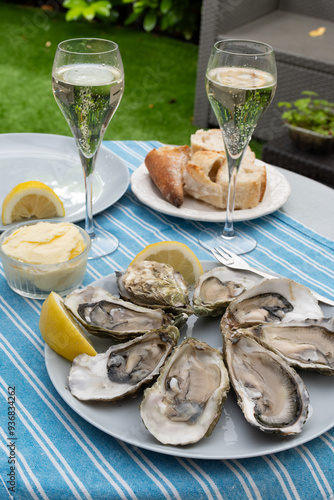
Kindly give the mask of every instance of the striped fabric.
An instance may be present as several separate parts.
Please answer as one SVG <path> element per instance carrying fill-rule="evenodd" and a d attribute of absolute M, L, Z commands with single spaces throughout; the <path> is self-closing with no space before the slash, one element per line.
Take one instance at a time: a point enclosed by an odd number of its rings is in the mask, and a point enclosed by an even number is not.
<path fill-rule="evenodd" d="M 333 499 L 334 477 L 334 429 L 306 444 L 290 450 L 257 458 L 238 460 L 196 460 L 169 456 L 143 450 L 108 436 L 85 421 L 64 403 L 50 382 L 44 363 L 44 346 L 39 331 L 38 324 L 41 302 L 22 298 L 8 288 L 1 265 L 0 270 L 0 324 L 1 370 L 0 376 L 1 412 L 0 498 L 69 500 L 76 499 L 234 499 Z M 323 295 L 333 298 L 334 282 L 334 243 L 316 234 L 281 212 L 278 211 L 263 218 L 237 224 L 237 228 L 255 236 L 259 245 L 246 259 L 251 264 L 295 279 L 310 286 Z M 97 226 L 116 235 L 121 243 L 118 250 L 110 256 L 89 263 L 84 284 L 88 284 L 112 272 L 126 267 L 136 254 L 148 244 L 163 240 L 176 240 L 186 243 L 202 259 L 212 260 L 211 255 L 200 247 L 197 241 L 198 232 L 211 224 L 188 221 L 160 214 L 138 202 L 129 188 L 125 195 L 112 207 L 94 218 Z M 116 141 L 104 143 L 114 152 L 122 158 L 131 172 L 141 164 L 148 151 L 160 143 L 153 142 Z M 16 388 L 16 447 L 15 494 L 7 490 L 10 475 L 7 400 L 10 385 Z"/>

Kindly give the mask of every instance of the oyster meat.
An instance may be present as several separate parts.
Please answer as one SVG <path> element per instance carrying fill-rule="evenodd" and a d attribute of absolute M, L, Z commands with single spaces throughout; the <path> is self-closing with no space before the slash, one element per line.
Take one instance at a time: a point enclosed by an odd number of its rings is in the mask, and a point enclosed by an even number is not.
<path fill-rule="evenodd" d="M 155 438 L 164 444 L 179 445 L 184 445 L 197 442 L 202 438 L 210 435 L 219 419 L 223 403 L 226 399 L 229 388 L 229 381 L 227 371 L 223 361 L 222 354 L 216 349 L 192 337 L 188 337 L 176 348 L 163 367 L 157 380 L 152 387 L 145 390 L 143 400 L 140 407 L 140 412 L 144 425 Z"/>
<path fill-rule="evenodd" d="M 263 323 L 270 323 L 287 322 L 295 320 L 302 321 L 306 318 L 315 319 L 323 318 L 323 314 L 317 300 L 308 288 L 289 279 L 283 278 L 260 281 L 260 283 L 245 291 L 230 304 L 226 311 L 222 325 L 223 328 L 228 329 L 239 327 L 246 327 L 252 325 Z"/>
<path fill-rule="evenodd" d="M 301 378 L 293 368 L 280 356 L 258 343 L 255 338 L 246 334 L 242 335 L 238 331 L 230 335 L 225 335 L 224 352 L 230 380 L 236 394 L 238 402 L 247 421 L 251 424 L 264 432 L 279 433 L 283 435 L 290 435 L 300 433 L 308 415 L 309 399 L 307 390 Z"/>
<path fill-rule="evenodd" d="M 115 401 L 128 396 L 135 396 L 143 384 L 147 384 L 158 375 L 161 367 L 177 342 L 179 337 L 179 333 L 176 327 L 170 326 L 163 330 L 147 333 L 128 342 L 110 347 L 105 353 L 90 356 L 82 353 L 73 360 L 68 379 L 68 385 L 71 392 L 77 399 L 85 401 Z"/>
<path fill-rule="evenodd" d="M 223 314 L 226 308 L 232 300 L 239 296 L 243 292 L 262 279 L 255 275 L 246 277 L 243 272 L 237 272 L 226 267 L 219 266 L 202 274 L 195 286 L 193 298 L 193 307 L 194 313 L 198 316 L 217 316 Z"/>
<path fill-rule="evenodd" d="M 189 293 L 183 276 L 177 272 L 169 265 L 152 261 L 143 261 L 133 263 L 128 269 L 122 272 L 116 272 L 117 282 L 121 297 L 134 303 L 140 305 L 155 308 L 161 308 L 172 311 L 183 311 L 191 315 L 192 311 L 189 300 Z"/>
<path fill-rule="evenodd" d="M 282 324 L 264 324 L 237 331 L 238 333 L 251 335 L 261 343 L 280 355 L 291 365 L 298 368 L 317 371 L 327 375 L 334 375 L 334 318 L 327 318 L 319 320 L 307 320 L 300 322 L 295 321 Z"/>
<path fill-rule="evenodd" d="M 152 309 L 136 305 L 118 298 L 101 288 L 88 286 L 84 289 L 75 291 L 68 295 L 64 301 L 65 305 L 86 328 L 92 334 L 102 337 L 109 337 L 118 342 L 128 340 L 144 333 L 170 325 L 178 323 L 172 315 L 166 313 L 161 309 Z"/>

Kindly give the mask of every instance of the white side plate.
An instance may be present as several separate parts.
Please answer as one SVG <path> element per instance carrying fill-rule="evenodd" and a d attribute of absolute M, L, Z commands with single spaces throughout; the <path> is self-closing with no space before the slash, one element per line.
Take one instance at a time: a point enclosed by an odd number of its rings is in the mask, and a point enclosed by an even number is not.
<path fill-rule="evenodd" d="M 51 187 L 65 204 L 65 218 L 60 219 L 70 222 L 77 222 L 85 218 L 85 199 L 84 176 L 74 138 L 56 135 L 23 133 L 21 134 L 0 134 L 0 172 L 1 176 L 0 191 L 0 207 L 7 193 L 20 182 L 35 180 L 41 181 Z M 125 192 L 129 184 L 129 174 L 128 169 L 119 157 L 102 145 L 98 155 L 93 186 L 93 213 L 97 214 L 115 203 Z M 11 225 L 4 226 L 0 224 L 0 231 L 7 229 Z"/>
<path fill-rule="evenodd" d="M 260 456 L 289 449 L 309 441 L 334 426 L 334 399 L 331 395 L 333 390 L 333 378 L 313 373 L 300 373 L 309 391 L 311 404 L 310 415 L 300 435 L 282 438 L 276 435 L 266 434 L 252 427 L 244 418 L 231 390 L 224 405 L 221 417 L 211 436 L 191 445 L 185 447 L 165 446 L 158 442 L 145 428 L 141 420 L 139 410 L 142 394 L 134 399 L 130 398 L 113 403 L 84 403 L 73 397 L 67 387 L 67 379 L 71 363 L 45 345 L 45 362 L 51 380 L 55 388 L 66 403 L 83 418 L 94 426 L 108 434 L 136 446 L 169 455 L 205 459 L 237 459 Z M 188 325 L 181 331 L 181 337 L 194 336 L 216 348 L 220 348 L 222 344 L 218 318 L 197 318 L 193 315 L 188 321 Z M 115 275 L 113 274 L 95 282 L 94 285 L 103 287 L 113 294 L 118 295 Z M 105 351 L 111 342 L 92 337 L 93 344 L 99 352 Z M 327 317 L 333 315 L 334 307 L 323 306 L 324 313 Z M 217 262 L 205 261 L 203 265 L 204 269 L 210 269 L 217 266 Z"/>
<path fill-rule="evenodd" d="M 131 187 L 133 192 L 141 202 L 162 213 L 191 220 L 209 222 L 225 222 L 226 212 L 206 203 L 186 195 L 182 206 L 177 208 L 164 199 L 162 195 L 151 179 L 145 164 L 141 164 L 133 173 L 131 177 Z M 252 209 L 234 211 L 234 221 L 241 221 L 254 219 L 268 214 L 273 212 L 282 206 L 287 200 L 291 191 L 290 186 L 286 178 L 274 167 L 256 159 L 256 163 L 265 164 L 267 171 L 267 184 L 265 193 L 262 202 L 256 207 Z"/>

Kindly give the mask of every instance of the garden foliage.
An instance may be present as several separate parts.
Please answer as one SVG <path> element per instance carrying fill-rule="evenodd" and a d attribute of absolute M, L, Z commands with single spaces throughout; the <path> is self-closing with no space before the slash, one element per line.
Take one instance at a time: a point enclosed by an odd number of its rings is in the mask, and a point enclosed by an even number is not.
<path fill-rule="evenodd" d="M 282 119 L 293 126 L 310 130 L 325 135 L 334 135 L 334 103 L 331 103 L 326 100 L 317 98 L 318 96 L 317 92 L 307 91 L 303 91 L 302 94 L 306 96 L 291 103 L 289 102 L 279 102 L 277 106 L 286 108 L 282 115 Z"/>
<path fill-rule="evenodd" d="M 200 20 L 201 0 L 117 0 L 113 2 L 106 0 L 64 0 L 63 5 L 67 10 L 66 17 L 66 21 L 75 21 L 82 18 L 91 21 L 97 18 L 104 18 L 114 22 L 118 19 L 119 11 L 130 7 L 131 11 L 124 21 L 125 26 L 135 22 L 141 23 L 144 30 L 149 32 L 155 30 L 174 35 L 181 35 L 187 40 L 195 39 L 198 35 Z"/>

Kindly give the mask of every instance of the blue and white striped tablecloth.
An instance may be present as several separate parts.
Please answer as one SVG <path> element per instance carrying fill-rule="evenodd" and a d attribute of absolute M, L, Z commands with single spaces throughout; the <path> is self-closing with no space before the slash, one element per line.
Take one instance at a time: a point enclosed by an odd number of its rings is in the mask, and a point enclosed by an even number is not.
<path fill-rule="evenodd" d="M 51 383 L 46 371 L 44 360 L 44 347 L 38 327 L 41 302 L 22 298 L 8 288 L 1 265 L 0 269 L 1 423 L 0 498 L 69 500 L 76 499 L 234 499 L 328 499 L 332 497 L 334 485 L 334 428 L 312 441 L 293 449 L 262 457 L 238 460 L 198 460 L 173 457 L 143 450 L 108 436 L 85 421 L 63 402 Z M 246 259 L 252 264 L 295 279 L 310 286 L 323 295 L 334 298 L 334 243 L 318 235 L 279 211 L 252 221 L 237 224 L 238 229 L 254 235 L 259 245 Z M 139 202 L 129 188 L 125 195 L 112 207 L 95 217 L 98 226 L 116 235 L 120 242 L 119 248 L 111 256 L 89 262 L 84 285 L 115 271 L 126 267 L 136 254 L 148 244 L 164 240 L 177 240 L 185 243 L 202 259 L 212 260 L 210 254 L 201 248 L 197 241 L 198 232 L 211 224 L 188 221 L 158 213 Z M 116 141 L 103 143 L 123 159 L 131 172 L 141 164 L 148 151 L 160 143 L 154 142 Z M 15 471 L 10 469 L 10 440 L 8 434 L 8 388 L 13 386 L 16 392 L 16 416 Z M 15 493 L 8 491 L 10 475 L 15 472 Z"/>

